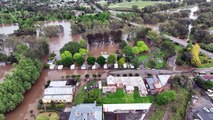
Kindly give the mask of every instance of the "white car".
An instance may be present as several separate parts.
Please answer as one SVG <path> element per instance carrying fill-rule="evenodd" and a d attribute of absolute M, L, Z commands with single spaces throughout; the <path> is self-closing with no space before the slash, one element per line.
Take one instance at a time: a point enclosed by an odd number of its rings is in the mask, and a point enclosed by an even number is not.
<path fill-rule="evenodd" d="M 210 111 L 208 108 L 204 107 L 203 106 L 203 110 L 207 112 L 211 112 Z"/>
<path fill-rule="evenodd" d="M 208 109 L 211 111 L 209 112 L 213 112 L 213 107 Z"/>

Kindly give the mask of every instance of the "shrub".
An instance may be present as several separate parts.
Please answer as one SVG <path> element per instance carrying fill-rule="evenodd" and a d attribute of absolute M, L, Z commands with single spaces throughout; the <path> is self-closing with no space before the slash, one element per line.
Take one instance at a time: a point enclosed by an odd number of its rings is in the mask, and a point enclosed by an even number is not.
<path fill-rule="evenodd" d="M 167 90 L 169 91 L 165 91 L 163 92 L 158 94 L 156 98 L 156 100 L 157 104 L 162 105 L 169 103 L 171 101 L 175 100 L 176 98 L 176 92 L 173 90 Z"/>
<path fill-rule="evenodd" d="M 127 77 L 127 74 L 123 74 L 124 77 Z"/>

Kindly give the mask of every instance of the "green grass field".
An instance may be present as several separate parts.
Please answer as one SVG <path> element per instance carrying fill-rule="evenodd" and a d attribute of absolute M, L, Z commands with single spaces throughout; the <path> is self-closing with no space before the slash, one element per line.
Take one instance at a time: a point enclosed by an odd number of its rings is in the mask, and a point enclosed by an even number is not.
<path fill-rule="evenodd" d="M 44 112 L 46 113 L 41 113 L 37 115 L 36 120 L 59 120 L 59 117 L 57 113 L 53 112 Z"/>
<path fill-rule="evenodd" d="M 117 3 L 113 4 L 112 2 L 109 6 L 109 8 L 132 8 L 133 5 L 137 5 L 139 9 L 140 8 L 143 8 L 150 5 L 154 5 L 160 3 L 161 3 L 165 4 L 169 2 L 165 2 L 159 1 L 161 2 L 151 1 L 145 1 L 137 0 L 139 1 L 133 0 L 131 2 L 125 1 L 126 2 Z M 105 1 L 100 1 L 99 3 L 102 5 L 107 4 Z"/>

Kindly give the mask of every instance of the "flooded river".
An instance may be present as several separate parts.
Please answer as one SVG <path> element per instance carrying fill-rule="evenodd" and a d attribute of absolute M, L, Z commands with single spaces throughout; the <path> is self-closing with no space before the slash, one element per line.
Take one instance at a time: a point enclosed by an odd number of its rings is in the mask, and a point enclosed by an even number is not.
<path fill-rule="evenodd" d="M 7 25 L 3 24 L 0 24 L 0 34 L 5 34 L 6 35 L 14 33 L 14 31 L 19 29 L 19 28 L 18 24 L 5 24 Z"/>

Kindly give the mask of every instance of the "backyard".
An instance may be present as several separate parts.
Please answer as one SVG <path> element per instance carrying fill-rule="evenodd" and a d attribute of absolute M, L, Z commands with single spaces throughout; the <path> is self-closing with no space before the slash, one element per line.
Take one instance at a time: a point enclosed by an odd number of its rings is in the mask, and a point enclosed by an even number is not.
<path fill-rule="evenodd" d="M 46 113 L 41 113 L 37 115 L 36 120 L 58 120 L 59 118 L 58 114 L 54 112 L 44 112 Z"/>
<path fill-rule="evenodd" d="M 160 3 L 161 3 L 165 4 L 169 2 L 158 1 L 160 2 L 156 1 L 145 1 L 137 0 L 139 1 L 135 0 L 130 1 L 132 2 L 125 1 L 120 3 L 111 3 L 109 6 L 109 8 L 132 8 L 132 6 L 138 6 L 138 8 L 143 8 L 150 5 L 154 5 Z M 105 4 L 107 4 L 107 2 L 102 0 L 99 2 L 102 6 Z"/>
<path fill-rule="evenodd" d="M 117 89 L 115 93 L 107 93 L 106 95 L 102 95 L 102 93 L 101 89 L 95 88 L 92 89 L 88 91 L 84 90 L 84 87 L 81 87 L 79 92 L 76 96 L 73 103 L 76 105 L 76 104 L 85 103 L 90 103 L 96 101 L 97 101 L 97 103 L 101 105 L 102 104 L 108 104 L 125 103 L 152 103 L 152 102 L 154 99 L 154 97 L 150 95 L 149 95 L 145 97 L 140 97 L 139 93 L 140 92 L 136 89 L 133 94 L 129 94 L 125 93 L 123 89 Z"/>

